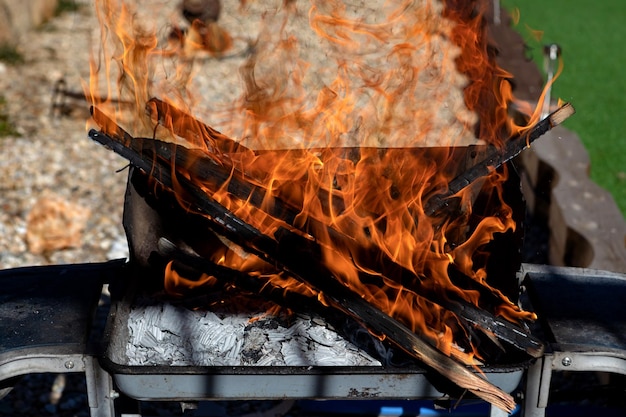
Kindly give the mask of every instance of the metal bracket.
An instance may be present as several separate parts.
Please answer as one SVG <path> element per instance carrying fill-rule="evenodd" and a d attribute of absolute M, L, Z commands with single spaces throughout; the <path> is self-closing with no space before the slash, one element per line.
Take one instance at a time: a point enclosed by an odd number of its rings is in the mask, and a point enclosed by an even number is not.
<path fill-rule="evenodd" d="M 87 357 L 85 360 L 85 372 L 89 406 L 91 417 L 115 417 L 114 401 L 119 395 L 114 389 L 112 379 L 110 375 L 100 367 L 97 359 L 93 357 Z"/>
<path fill-rule="evenodd" d="M 605 372 L 626 375 L 626 343 L 622 335 L 626 332 L 626 312 L 623 308 L 623 300 L 626 295 L 626 275 L 612 272 L 580 268 L 531 265 L 523 264 L 522 269 L 530 300 L 543 323 L 542 330 L 546 332 L 548 341 L 547 352 L 530 367 L 526 376 L 524 410 L 524 417 L 544 417 L 549 401 L 550 386 L 553 372 L 566 371 L 580 372 L 589 371 Z"/>

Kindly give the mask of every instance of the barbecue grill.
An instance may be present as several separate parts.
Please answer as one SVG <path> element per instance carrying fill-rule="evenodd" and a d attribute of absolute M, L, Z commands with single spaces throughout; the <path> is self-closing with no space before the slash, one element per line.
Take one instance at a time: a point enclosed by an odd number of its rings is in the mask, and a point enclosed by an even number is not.
<path fill-rule="evenodd" d="M 95 109 L 95 116 L 112 132 L 91 131 L 89 136 L 119 151 L 126 147 L 154 160 L 132 159 L 125 199 L 123 224 L 129 244 L 130 258 L 98 264 L 37 267 L 3 271 L 0 276 L 9 292 L 2 299 L 0 322 L 3 339 L 0 367 L 6 386 L 19 376 L 31 372 L 85 372 L 92 416 L 116 416 L 118 397 L 135 401 L 174 401 L 184 403 L 212 400 L 358 399 L 397 400 L 415 399 L 457 402 L 473 395 L 398 351 L 389 351 L 393 361 L 376 360 L 377 339 L 370 335 L 359 343 L 331 315 L 314 316 L 315 310 L 305 320 L 322 322 L 325 329 L 348 336 L 347 348 L 366 360 L 357 364 L 299 363 L 258 363 L 254 366 L 224 363 L 218 357 L 209 357 L 209 364 L 163 359 L 164 349 L 154 332 L 178 332 L 178 323 L 183 329 L 177 337 L 183 346 L 191 343 L 184 336 L 188 314 L 183 312 L 181 324 L 169 298 L 163 298 L 162 272 L 174 250 L 186 266 L 203 268 L 199 255 L 207 241 L 204 217 L 182 208 L 176 195 L 155 185 L 147 171 L 158 178 L 166 172 L 157 156 L 185 157 L 185 149 L 157 143 L 155 148 L 142 148 L 144 142 L 153 147 L 151 140 L 133 138 Z M 621 312 L 619 306 L 626 276 L 608 272 L 521 264 L 519 251 L 522 244 L 520 233 L 498 235 L 488 248 L 491 254 L 487 275 L 505 278 L 499 287 L 528 311 L 537 311 L 542 321 L 530 332 L 479 312 L 476 317 L 465 311 L 462 319 L 478 323 L 502 340 L 531 355 L 518 355 L 502 347 L 503 355 L 496 355 L 485 365 L 464 369 L 482 377 L 502 391 L 524 397 L 524 413 L 528 416 L 542 415 L 548 403 L 551 375 L 554 370 L 593 370 L 624 373 Z M 138 330 L 130 325 L 143 300 L 149 300 L 148 306 L 164 312 L 162 320 L 174 323 L 146 334 L 156 362 L 129 356 L 129 340 Z M 503 188 L 519 230 L 525 209 L 518 178 L 512 170 Z M 103 333 L 90 329 L 104 283 L 111 290 L 111 306 Z M 240 232 L 241 221 L 229 214 L 223 218 L 229 237 Z M 550 116 L 534 128 L 533 139 L 552 126 Z M 459 175 L 461 185 L 474 180 L 473 173 Z M 300 298 L 296 301 L 313 310 L 319 305 Z M 485 163 L 507 163 L 497 153 Z M 262 309 L 245 318 L 249 322 L 264 314 Z M 492 406 L 490 416 L 505 415 L 504 411 Z M 592 345 L 579 335 L 595 334 Z M 487 166 L 470 161 L 469 165 L 482 169 Z M 584 316 L 576 313 L 586 303 Z M 215 315 L 230 315 L 208 308 Z M 258 357 L 268 355 L 258 347 Z M 179 244 L 194 250 L 181 251 Z M 187 312 L 195 310 L 194 305 L 187 305 Z M 511 148 L 510 156 L 522 149 Z M 151 104 L 164 105 L 154 98 Z"/>
<path fill-rule="evenodd" d="M 131 259 L 100 263 L 18 268 L 0 272 L 3 289 L 0 311 L 0 375 L 5 387 L 21 375 L 39 372 L 65 373 L 78 372 L 85 374 L 92 417 L 116 416 L 116 400 L 120 395 L 140 401 L 267 400 L 298 399 L 454 399 L 463 397 L 463 392 L 433 376 L 431 372 L 416 365 L 326 366 L 144 366 L 130 365 L 124 349 L 128 336 L 129 295 L 139 288 L 155 290 L 144 284 L 150 278 L 157 237 L 167 233 L 144 199 L 136 191 L 131 179 L 127 192 L 124 223 L 130 241 Z M 545 353 L 536 360 L 490 366 L 481 369 L 487 379 L 506 392 L 523 392 L 524 416 L 543 416 L 548 403 L 551 377 L 555 371 L 597 371 L 626 374 L 626 316 L 620 302 L 626 294 L 626 275 L 580 268 L 522 264 L 517 274 L 517 282 L 523 291 L 520 300 L 538 313 L 540 320 L 532 330 L 545 344 Z M 113 297 L 105 332 L 92 330 L 93 318 L 104 283 L 109 285 Z M 492 406 L 491 415 L 503 415 L 502 411 Z"/>
<path fill-rule="evenodd" d="M 324 363 L 255 365 L 176 363 L 149 362 L 136 364 L 129 355 L 130 323 L 142 300 L 149 300 L 148 307 L 174 312 L 170 299 L 159 297 L 163 288 L 160 282 L 164 264 L 163 255 L 179 242 L 193 243 L 193 232 L 197 226 L 195 217 L 168 213 L 175 205 L 175 199 L 156 198 L 152 189 L 138 169 L 131 169 L 125 201 L 124 224 L 129 244 L 130 258 L 101 263 L 31 267 L 0 271 L 0 279 L 3 290 L 0 303 L 0 393 L 22 375 L 41 372 L 62 373 L 73 372 L 85 374 L 92 417 L 110 417 L 122 414 L 127 402 L 160 401 L 193 402 L 219 400 L 295 400 L 299 399 L 400 400 L 439 400 L 453 404 L 471 397 L 463 390 L 398 352 L 393 352 L 395 361 L 379 362 L 372 347 L 378 343 L 374 337 L 346 342 L 355 353 L 365 358 L 366 364 L 337 366 Z M 491 246 L 490 276 L 504 276 L 508 286 L 502 290 L 527 310 L 537 312 L 540 320 L 529 330 L 518 335 L 529 343 L 539 340 L 543 346 L 534 348 L 536 358 L 506 356 L 489 365 L 469 369 L 507 393 L 514 393 L 524 416 L 542 416 L 550 402 L 550 389 L 553 373 L 561 371 L 597 371 L 626 374 L 625 314 L 620 304 L 626 293 L 626 275 L 598 270 L 519 263 L 520 235 L 509 235 Z M 104 284 L 110 289 L 111 298 L 106 327 L 103 331 L 92 325 Z M 349 333 L 327 316 L 319 317 L 312 314 L 305 320 L 322 322 L 325 330 L 331 328 L 342 334 Z M 524 210 L 521 196 L 513 195 L 514 213 L 520 231 Z M 519 180 L 512 172 L 506 192 L 519 193 Z M 443 200 L 432 199 L 426 209 L 434 211 Z M 460 183 L 469 183 L 485 173 L 460 178 Z M 507 415 L 504 411 L 491 406 L 490 416 Z M 96 141 L 112 132 L 90 132 Z M 467 162 L 485 170 L 494 165 L 493 160 L 484 165 Z M 155 108 L 166 105 L 154 99 L 149 102 Z M 133 141 L 122 132 L 122 140 Z M 495 320 L 489 326 L 499 326 Z"/>

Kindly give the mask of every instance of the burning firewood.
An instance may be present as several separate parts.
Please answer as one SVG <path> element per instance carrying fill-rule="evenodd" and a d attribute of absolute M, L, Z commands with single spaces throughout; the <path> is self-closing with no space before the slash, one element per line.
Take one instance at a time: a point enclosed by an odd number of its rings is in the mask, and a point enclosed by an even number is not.
<path fill-rule="evenodd" d="M 285 263 L 286 270 L 300 278 L 304 275 L 315 284 L 322 286 L 322 290 L 335 306 L 355 318 L 359 318 L 374 334 L 384 335 L 396 345 L 428 366 L 445 376 L 456 384 L 504 410 L 511 411 L 515 405 L 513 398 L 433 347 L 404 326 L 370 305 L 358 295 L 351 292 L 326 274 L 317 275 L 324 270 L 320 263 L 311 264 L 308 252 L 301 253 L 293 251 L 298 249 L 286 238 L 280 239 L 282 245 L 271 238 L 259 232 L 207 196 L 200 190 L 183 178 L 178 178 L 185 186 L 187 192 L 197 197 L 194 209 L 200 211 L 216 221 L 215 226 L 224 225 L 222 233 L 229 233 L 231 238 L 249 251 L 275 264 Z M 161 171 L 157 177 L 162 184 L 170 188 L 174 187 L 170 171 Z M 131 162 L 146 172 L 151 172 L 151 166 L 137 161 Z M 97 140 L 103 135 L 99 132 L 90 131 L 92 139 Z"/>
<path fill-rule="evenodd" d="M 428 1 L 351 7 L 342 2 L 312 2 L 306 25 L 290 26 L 302 15 L 293 3 L 266 19 L 253 49 L 238 68 L 243 90 L 223 114 L 212 119 L 216 130 L 192 117 L 187 87 L 193 72 L 181 49 L 153 50 L 159 41 L 149 34 L 138 43 L 116 29 L 137 23 L 123 6 L 103 15 L 102 27 L 109 30 L 114 51 L 128 51 L 119 63 L 121 91 L 132 95 L 136 106 L 128 124 L 120 111 L 104 114 L 107 104 L 94 100 L 93 116 L 102 132 L 92 130 L 89 136 L 122 155 L 148 176 L 146 193 L 158 203 L 161 196 L 188 217 L 198 218 L 207 234 L 199 237 L 182 234 L 177 242 L 204 249 L 199 256 L 161 247 L 162 255 L 171 262 L 165 270 L 166 291 L 172 278 L 171 264 L 194 268 L 213 282 L 217 264 L 239 272 L 237 280 L 261 275 L 278 288 L 282 277 L 319 302 L 362 324 L 371 334 L 389 341 L 459 386 L 508 411 L 513 399 L 467 368 L 490 356 L 487 347 L 533 356 L 541 355 L 542 343 L 524 331 L 525 321 L 535 317 L 508 299 L 517 297 L 492 286 L 488 247 L 499 235 L 512 234 L 519 222 L 503 191 L 506 168 L 493 172 L 537 137 L 573 112 L 567 105 L 543 122 L 519 126 L 509 118 L 510 84 L 488 53 L 477 3 Z M 153 79 L 150 69 L 158 67 L 165 79 Z M 165 65 L 155 62 L 165 55 L 174 59 Z M 210 110 L 221 108 L 209 96 Z M 309 54 L 323 44 L 317 59 Z M 104 51 L 106 60 L 121 55 Z M 149 98 L 157 94 L 168 102 Z"/>
<path fill-rule="evenodd" d="M 485 331 L 491 332 L 498 338 L 518 349 L 536 357 L 542 354 L 542 345 L 540 341 L 528 335 L 521 329 L 509 322 L 496 318 L 483 310 L 479 310 L 455 294 L 450 292 L 444 297 L 424 286 L 414 273 L 399 265 L 375 247 L 358 248 L 350 252 L 350 256 L 369 269 L 377 271 L 376 275 L 360 272 L 360 280 L 382 288 L 389 285 L 393 280 L 431 302 L 441 306 L 457 315 L 460 319 Z M 152 174 L 159 178 L 163 170 L 167 171 L 170 164 L 176 167 L 185 167 L 191 178 L 202 179 L 204 185 L 216 190 L 224 186 L 234 195 L 249 202 L 260 208 L 266 199 L 266 190 L 249 182 L 242 176 L 237 176 L 233 170 L 218 163 L 214 159 L 204 158 L 185 148 L 159 141 L 133 138 L 118 127 L 96 109 L 94 109 L 94 118 L 102 125 L 111 130 L 114 137 L 119 137 L 126 147 L 135 153 L 122 149 L 115 150 L 136 164 L 136 158 L 148 158 L 143 163 L 151 167 Z M 454 274 L 451 278 L 458 287 L 472 290 L 481 294 L 481 299 L 492 305 L 500 305 L 504 301 L 489 289 L 461 274 Z M 336 250 L 354 246 L 356 242 L 350 237 L 309 217 L 306 230 L 322 230 L 330 235 Z M 300 210 L 275 197 L 272 204 L 267 206 L 266 212 L 292 226 Z M 212 146 L 216 149 L 234 149 L 236 143 L 215 132 L 210 133 L 215 140 Z M 299 241 L 300 247 L 307 247 L 309 253 L 321 253 L 320 242 L 308 239 Z M 113 147 L 118 146 L 103 138 L 99 141 L 106 141 L 105 146 Z M 203 132 L 210 132 L 210 126 L 203 126 Z M 389 275 L 386 271 L 393 271 L 394 275 Z M 224 157 L 219 162 L 227 163 Z"/>
<path fill-rule="evenodd" d="M 475 381 L 476 376 L 455 362 L 447 356 L 443 355 L 408 329 L 380 311 L 333 279 L 333 274 L 310 257 L 310 248 L 300 236 L 283 228 L 276 233 L 274 239 L 261 233 L 215 202 L 200 189 L 184 177 L 176 177 L 176 181 L 183 185 L 184 193 L 194 211 L 199 211 L 218 222 L 213 225 L 234 239 L 248 251 L 284 269 L 304 282 L 321 290 L 330 301 L 347 314 L 355 318 L 360 318 L 373 333 L 383 335 L 401 348 L 461 386 L 466 388 L 483 398 L 504 408 L 509 408 L 508 399 L 484 381 Z M 113 131 L 120 135 L 121 141 L 110 141 L 106 144 L 130 159 L 133 164 L 152 175 L 168 188 L 174 188 L 171 169 L 159 165 L 155 159 L 147 161 L 142 159 L 129 157 L 125 146 L 136 146 L 137 144 L 130 135 L 100 119 L 107 131 Z M 89 134 L 96 140 L 101 140 L 103 134 L 93 131 Z M 171 144 L 158 145 L 157 141 L 145 141 L 157 146 L 176 146 Z M 142 153 L 143 149 L 134 152 Z"/>
<path fill-rule="evenodd" d="M 454 195 L 478 179 L 487 175 L 493 170 L 501 166 L 512 159 L 528 147 L 537 139 L 549 130 L 558 125 L 574 114 L 575 110 L 570 103 L 566 103 L 539 122 L 530 130 L 527 133 L 505 142 L 505 147 L 501 149 L 491 146 L 488 152 L 481 161 L 452 180 L 448 185 L 448 190 L 444 193 L 435 195 L 429 199 L 425 206 L 425 212 L 429 215 L 433 215 L 439 212 L 442 208 L 448 204 L 447 200 Z"/>

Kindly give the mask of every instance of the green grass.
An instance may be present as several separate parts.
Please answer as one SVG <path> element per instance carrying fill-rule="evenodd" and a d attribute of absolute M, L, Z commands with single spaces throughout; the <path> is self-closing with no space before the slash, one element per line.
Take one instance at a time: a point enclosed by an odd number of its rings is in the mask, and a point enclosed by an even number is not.
<path fill-rule="evenodd" d="M 520 13 L 520 21 L 516 28 L 526 39 L 533 57 L 541 68 L 543 64 L 541 49 L 543 45 L 554 42 L 561 46 L 564 63 L 564 71 L 554 85 L 553 96 L 572 102 L 578 113 L 565 122 L 565 126 L 579 135 L 590 156 L 591 162 L 591 179 L 611 193 L 622 212 L 626 216 L 626 23 L 626 0 L 503 0 L 503 5 L 510 10 L 517 8 Z M 535 40 L 530 29 L 543 31 L 543 38 Z"/>

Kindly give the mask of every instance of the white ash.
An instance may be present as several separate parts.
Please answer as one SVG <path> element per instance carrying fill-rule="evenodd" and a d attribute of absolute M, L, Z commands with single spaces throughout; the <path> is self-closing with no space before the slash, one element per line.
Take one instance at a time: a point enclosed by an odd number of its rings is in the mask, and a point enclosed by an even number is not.
<path fill-rule="evenodd" d="M 263 312 L 257 314 L 243 313 L 217 314 L 211 311 L 190 309 L 165 302 L 133 306 L 128 317 L 129 340 L 126 346 L 127 365 L 214 366 L 380 366 L 382 363 L 343 337 L 322 319 L 305 314 L 294 315 L 287 324 L 281 319 Z"/>

